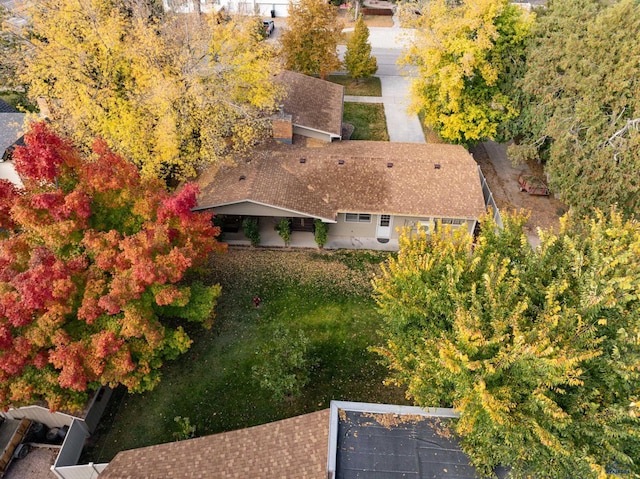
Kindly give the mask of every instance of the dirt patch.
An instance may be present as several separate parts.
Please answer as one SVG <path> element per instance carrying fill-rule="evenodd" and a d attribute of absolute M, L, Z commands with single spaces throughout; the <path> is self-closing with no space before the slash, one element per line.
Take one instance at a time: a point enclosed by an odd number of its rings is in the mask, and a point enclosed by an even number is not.
<path fill-rule="evenodd" d="M 534 162 L 513 166 L 506 156 L 506 146 L 488 142 L 484 144 L 480 144 L 470 149 L 475 160 L 480 166 L 499 209 L 503 211 L 525 210 L 531 215 L 525 227 L 529 236 L 537 236 L 538 228 L 545 230 L 552 228 L 557 229 L 559 225 L 559 218 L 568 208 L 560 201 L 552 196 L 535 196 L 521 191 L 517 180 L 520 173 L 530 173 L 544 178 L 542 166 Z"/>

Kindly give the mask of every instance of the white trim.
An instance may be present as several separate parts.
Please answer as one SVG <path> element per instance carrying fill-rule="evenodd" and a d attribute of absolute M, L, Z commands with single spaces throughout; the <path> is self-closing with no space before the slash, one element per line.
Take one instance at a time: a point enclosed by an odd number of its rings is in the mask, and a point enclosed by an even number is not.
<path fill-rule="evenodd" d="M 375 214 L 367 213 L 354 213 L 348 212 L 350 213 L 344 213 L 345 217 L 345 223 L 365 223 L 367 224 L 372 222 L 372 218 Z M 348 215 L 356 215 L 358 219 L 354 220 L 350 220 L 348 219 Z M 364 215 L 369 216 L 369 220 L 362 220 L 361 221 L 360 216 L 366 216 Z"/>
<path fill-rule="evenodd" d="M 272 208 L 280 210 L 284 212 L 292 213 L 302 215 L 314 219 L 319 219 L 326 223 L 337 223 L 337 221 L 317 216 L 304 212 L 289 209 L 280 207 L 273 205 L 252 200 L 245 199 L 232 202 L 218 204 L 211 206 L 198 206 L 192 209 L 192 211 L 199 211 L 209 209 L 213 209 L 221 207 L 235 205 L 243 203 L 250 203 L 258 205 Z"/>
<path fill-rule="evenodd" d="M 328 135 L 332 140 L 335 139 L 340 139 L 341 141 L 342 137 L 340 136 L 330 132 L 317 129 L 303 125 L 295 123 L 292 123 L 293 126 L 296 127 L 312 131 L 326 135 Z"/>
<path fill-rule="evenodd" d="M 376 226 L 376 239 L 390 239 L 393 226 L 393 215 L 385 214 L 379 214 L 377 219 Z M 388 225 L 386 226 L 381 225 L 383 217 L 388 217 Z"/>

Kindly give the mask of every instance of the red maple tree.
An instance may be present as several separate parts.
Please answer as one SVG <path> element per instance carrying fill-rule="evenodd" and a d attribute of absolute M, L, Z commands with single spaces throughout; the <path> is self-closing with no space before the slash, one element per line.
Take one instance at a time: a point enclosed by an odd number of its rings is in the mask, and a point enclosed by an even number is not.
<path fill-rule="evenodd" d="M 191 212 L 196 203 L 197 186 L 187 185 L 177 193 L 169 194 L 160 180 L 141 178 L 134 166 L 108 149 L 104 142 L 97 140 L 90 155 L 83 155 L 68 141 L 57 136 L 43 123 L 36 123 L 25 136 L 26 146 L 14 150 L 15 166 L 24 183 L 24 190 L 19 190 L 0 180 L 0 406 L 18 405 L 44 399 L 51 409 L 75 409 L 81 407 L 90 391 L 101 385 L 125 385 L 132 391 L 150 390 L 159 380 L 159 368 L 163 360 L 174 358 L 188 349 L 192 341 L 180 326 L 170 327 L 166 320 L 178 318 L 210 325 L 220 288 L 183 280 L 188 270 L 202 264 L 212 251 L 223 252 L 226 245 L 216 242 L 220 230 L 212 225 L 210 214 Z"/>

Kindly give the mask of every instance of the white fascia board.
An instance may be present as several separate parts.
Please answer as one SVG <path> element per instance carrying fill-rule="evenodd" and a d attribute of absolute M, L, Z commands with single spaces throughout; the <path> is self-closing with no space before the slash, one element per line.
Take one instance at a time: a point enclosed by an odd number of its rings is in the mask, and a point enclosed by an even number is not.
<path fill-rule="evenodd" d="M 220 207 L 234 205 L 244 203 L 250 203 L 280 210 L 284 212 L 292 213 L 302 215 L 311 218 L 316 218 L 321 220 L 326 223 L 337 223 L 337 221 L 331 219 L 315 216 L 308 213 L 289 209 L 265 203 L 252 200 L 241 200 L 237 201 L 218 204 L 211 206 L 200 206 L 192 209 L 192 211 L 199 211 L 207 209 L 214 209 Z"/>
<path fill-rule="evenodd" d="M 320 133 L 326 135 L 330 136 L 331 139 L 342 139 L 342 137 L 333 133 L 317 129 L 303 125 L 293 123 L 293 126 L 296 127 Z"/>

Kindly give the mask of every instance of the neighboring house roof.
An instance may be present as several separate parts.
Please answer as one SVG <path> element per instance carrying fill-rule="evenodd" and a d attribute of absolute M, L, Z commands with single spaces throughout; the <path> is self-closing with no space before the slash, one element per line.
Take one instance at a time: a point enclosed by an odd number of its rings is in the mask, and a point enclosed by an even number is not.
<path fill-rule="evenodd" d="M 23 126 L 25 117 L 24 113 L 13 112 L 15 113 L 0 113 L 0 155 L 22 137 L 23 133 Z"/>
<path fill-rule="evenodd" d="M 359 141 L 341 141 L 327 144 L 319 148 L 308 148 L 275 144 L 267 150 L 256 152 L 251 161 L 241 162 L 236 166 L 221 166 L 216 173 L 203 174 L 197 181 L 201 191 L 198 201 L 198 209 L 206 209 L 233 203 L 252 202 L 300 213 L 334 222 L 338 213 L 362 213 L 461 218 L 476 219 L 486 211 L 476 162 L 462 146 L 441 144 L 396 143 Z"/>
<path fill-rule="evenodd" d="M 19 113 L 19 111 L 11 105 L 3 100 L 1 98 L 0 101 L 0 113 Z"/>
<path fill-rule="evenodd" d="M 294 125 L 308 128 L 330 134 L 334 137 L 340 138 L 342 134 L 343 100 L 344 96 L 344 87 L 337 84 L 291 71 L 284 71 L 277 76 L 276 80 L 284 85 L 287 95 L 283 102 L 284 113 L 292 115 Z"/>
<path fill-rule="evenodd" d="M 22 183 L 13 166 L 12 161 L 4 161 L 6 151 L 15 144 L 20 142 L 23 134 L 23 127 L 25 114 L 17 112 L 13 107 L 0 100 L 0 110 L 3 110 L 0 114 L 0 179 L 6 179 L 22 188 Z M 13 112 L 4 112 L 5 105 L 14 110 Z"/>
<path fill-rule="evenodd" d="M 453 432 L 452 423 L 458 416 L 451 408 L 430 408 L 426 410 L 418 407 L 333 401 L 331 407 L 330 444 L 327 476 L 342 479 L 374 478 L 397 479 L 410 477 L 417 479 L 476 479 L 476 472 L 468 457 L 460 448 L 458 441 Z M 498 477 L 504 477 L 502 471 L 496 470 Z"/>
<path fill-rule="evenodd" d="M 284 479 L 326 479 L 328 433 L 329 427 L 329 409 L 263 425 L 199 438 L 120 452 L 100 475 L 100 479 L 155 479 L 244 478 L 261 478 L 276 477 Z"/>
<path fill-rule="evenodd" d="M 358 478 L 475 479 L 475 468 L 469 463 L 469 457 L 461 451 L 449 423 L 459 416 L 450 408 L 434 408 L 424 409 L 408 406 L 332 401 L 330 409 L 250 428 L 194 439 L 120 452 L 99 476 L 100 479 L 163 479 L 236 478 L 257 479 L 268 478 L 291 479 L 354 479 Z M 505 470 L 496 470 L 497 477 L 505 477 Z"/>

